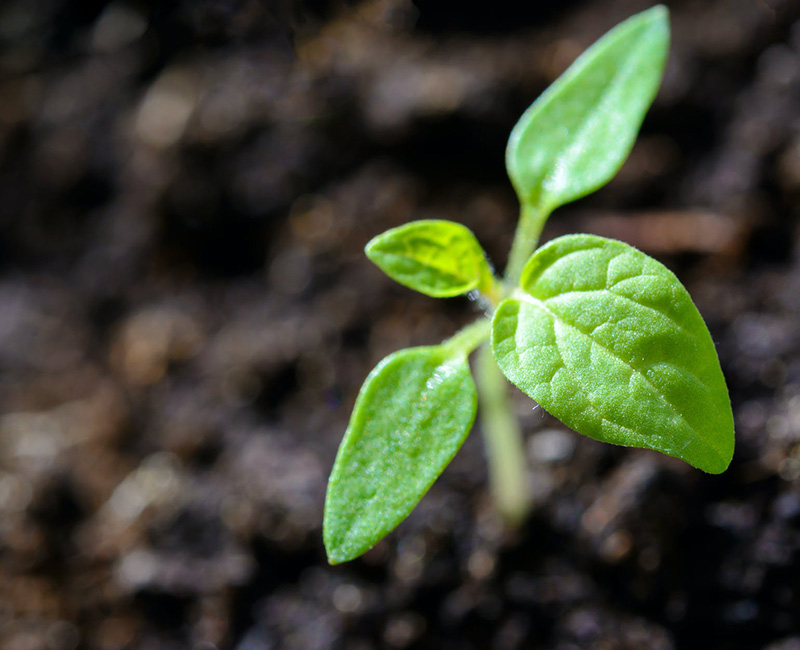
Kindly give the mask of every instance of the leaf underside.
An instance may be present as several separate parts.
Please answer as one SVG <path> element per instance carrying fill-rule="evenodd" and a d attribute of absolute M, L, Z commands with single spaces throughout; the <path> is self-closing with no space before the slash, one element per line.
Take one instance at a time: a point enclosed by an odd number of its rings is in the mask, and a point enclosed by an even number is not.
<path fill-rule="evenodd" d="M 533 255 L 523 271 L 520 290 L 500 304 L 493 319 L 492 346 L 497 362 L 507 378 L 557 418 L 580 433 L 604 442 L 654 449 L 683 460 L 709 473 L 722 473 L 730 463 L 734 445 L 733 420 L 728 392 L 711 337 L 688 293 L 675 276 L 659 262 L 624 243 L 590 235 L 570 235 L 552 241 Z"/>
<path fill-rule="evenodd" d="M 664 71 L 669 45 L 669 25 L 666 7 L 658 6 L 634 16 L 614 28 L 581 55 L 573 64 L 523 115 L 511 133 L 506 153 L 506 167 L 521 203 L 547 212 L 594 191 L 609 181 L 617 172 L 630 152 L 646 112 L 656 95 Z"/>
<path fill-rule="evenodd" d="M 337 456 L 329 482 L 324 514 L 323 535 L 329 562 L 335 564 L 354 559 L 368 550 L 406 518 L 452 459 L 469 433 L 475 417 L 477 396 L 466 355 L 453 352 L 442 345 L 401 350 L 384 359 L 372 372 L 363 385 Z"/>
<path fill-rule="evenodd" d="M 472 232 L 461 224 L 444 220 L 424 220 L 412 222 L 385 232 L 371 240 L 365 249 L 368 257 L 395 281 L 430 296 L 439 298 L 458 296 L 480 287 L 491 280 L 491 272 L 482 249 Z"/>

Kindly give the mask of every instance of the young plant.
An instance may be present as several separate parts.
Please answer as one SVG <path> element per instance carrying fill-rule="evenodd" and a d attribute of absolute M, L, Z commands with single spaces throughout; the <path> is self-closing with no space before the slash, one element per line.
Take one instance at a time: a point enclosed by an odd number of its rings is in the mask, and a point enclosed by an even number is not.
<path fill-rule="evenodd" d="M 528 508 L 523 447 L 515 419 L 508 408 L 504 376 L 571 429 L 600 441 L 660 451 L 710 473 L 724 472 L 732 458 L 734 443 L 733 418 L 727 389 L 711 336 L 685 288 L 665 266 L 625 243 L 587 234 L 562 236 L 536 250 L 543 225 L 553 209 L 599 189 L 614 176 L 625 160 L 661 81 L 669 46 L 668 10 L 660 5 L 622 22 L 585 52 L 524 114 L 511 133 L 506 156 L 507 169 L 522 209 L 505 276 L 496 278 L 475 236 L 463 225 L 446 221 L 419 221 L 385 232 L 366 245 L 367 256 L 393 279 L 426 295 L 442 298 L 478 291 L 492 311 L 439 345 L 400 350 L 381 361 L 366 379 L 356 403 L 329 480 L 323 527 L 328 560 L 334 565 L 361 556 L 405 519 L 455 455 L 471 429 L 480 401 L 493 491 L 501 511 L 509 521 L 520 521 Z M 479 347 L 475 388 L 467 356 Z"/>

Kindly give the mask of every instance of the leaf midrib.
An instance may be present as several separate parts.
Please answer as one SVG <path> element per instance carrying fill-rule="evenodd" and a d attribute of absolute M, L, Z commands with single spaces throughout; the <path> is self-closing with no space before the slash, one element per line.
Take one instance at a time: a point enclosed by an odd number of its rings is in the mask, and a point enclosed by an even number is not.
<path fill-rule="evenodd" d="M 399 258 L 413 262 L 417 264 L 424 270 L 426 269 L 437 274 L 454 283 L 469 285 L 473 280 L 472 276 L 462 273 L 463 268 L 460 264 L 454 270 L 452 265 L 439 264 L 433 262 L 436 258 L 422 260 L 415 255 L 404 252 L 385 252 L 386 257 L 390 257 Z"/>
<path fill-rule="evenodd" d="M 602 289 L 575 289 L 561 292 L 556 295 L 546 298 L 540 302 L 545 303 L 558 298 L 574 294 L 587 294 L 608 292 L 614 296 L 639 306 L 645 309 L 653 312 L 664 318 L 693 340 L 693 341 L 698 342 L 697 334 L 688 330 L 681 324 L 665 312 L 653 306 L 644 304 L 626 295 L 618 293 L 607 287 Z"/>

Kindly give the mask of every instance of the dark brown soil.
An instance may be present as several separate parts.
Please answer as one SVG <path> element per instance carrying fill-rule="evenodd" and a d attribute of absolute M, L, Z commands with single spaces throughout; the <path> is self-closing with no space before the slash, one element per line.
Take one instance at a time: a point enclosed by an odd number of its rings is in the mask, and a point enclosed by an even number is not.
<path fill-rule="evenodd" d="M 379 358 L 402 346 L 437 343 L 474 316 L 468 300 L 434 301 L 393 284 L 364 258 L 363 245 L 382 230 L 418 218 L 452 218 L 472 227 L 498 266 L 503 264 L 515 223 L 516 202 L 502 166 L 506 135 L 523 110 L 594 38 L 649 3 L 640 0 L 494 1 L 477 10 L 449 1 L 187 0 L 172 3 L 5 0 L 0 8 L 0 648 L 6 650 L 434 648 L 438 649 L 797 650 L 800 646 L 800 3 L 796 0 L 676 0 L 671 3 L 674 43 L 666 79 L 629 162 L 609 187 L 554 214 L 545 236 L 580 230 L 622 238 L 665 261 L 685 282 L 712 330 L 729 384 L 737 426 L 737 451 L 729 472 L 713 477 L 651 452 L 602 445 L 574 434 L 515 393 L 527 440 L 535 511 L 521 530 L 504 530 L 490 502 L 478 430 L 408 521 L 361 560 L 331 569 L 326 563 L 320 535 L 325 482 L 360 383 Z"/>

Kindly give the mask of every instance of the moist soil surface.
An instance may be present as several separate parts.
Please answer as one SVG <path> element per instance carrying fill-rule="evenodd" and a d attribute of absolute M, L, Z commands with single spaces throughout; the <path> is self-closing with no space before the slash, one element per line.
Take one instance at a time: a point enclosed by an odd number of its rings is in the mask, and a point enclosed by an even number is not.
<path fill-rule="evenodd" d="M 730 388 L 737 433 L 736 455 L 728 472 L 715 477 L 653 452 L 605 445 L 574 434 L 516 390 L 512 399 L 524 430 L 533 512 L 521 528 L 504 527 L 491 502 L 479 427 L 409 519 L 361 559 L 332 568 L 326 563 L 320 530 L 326 481 L 360 384 L 379 359 L 401 347 L 438 343 L 477 315 L 467 299 L 432 300 L 393 283 L 363 256 L 363 246 L 374 234 L 417 218 L 454 219 L 472 228 L 498 267 L 503 267 L 518 210 L 502 161 L 508 132 L 522 112 L 596 37 L 649 3 L 633 0 L 522 3 L 500 0 L 475 10 L 459 2 L 210 0 L 148 3 L 8 0 L 0 6 L 0 647 L 7 650 L 434 648 L 453 649 L 797 650 L 800 646 L 800 55 L 800 4 L 795 0 L 671 1 L 673 44 L 664 84 L 628 162 L 611 185 L 553 214 L 544 237 L 585 231 L 623 239 L 663 261 L 684 281 L 710 328 Z"/>

